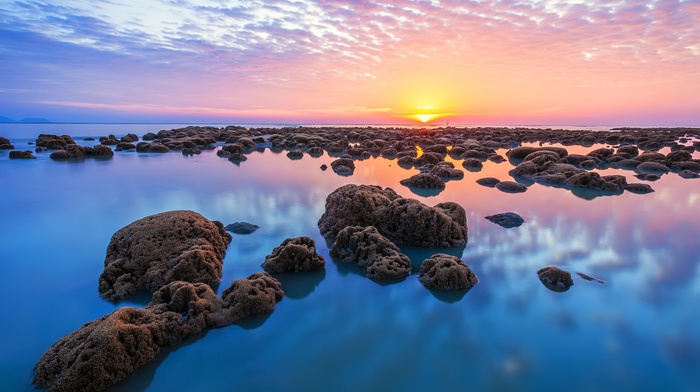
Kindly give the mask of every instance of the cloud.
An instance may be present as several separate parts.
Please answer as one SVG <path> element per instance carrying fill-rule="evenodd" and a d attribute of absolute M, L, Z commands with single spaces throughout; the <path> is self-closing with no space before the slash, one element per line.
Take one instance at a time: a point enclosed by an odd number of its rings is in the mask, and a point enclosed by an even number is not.
<path fill-rule="evenodd" d="M 643 88 L 700 81 L 699 25 L 693 15 L 700 15 L 700 3 L 693 1 L 640 2 L 624 1 L 438 1 L 404 0 L 388 2 L 339 0 L 253 1 L 226 3 L 208 0 L 89 2 L 66 0 L 61 6 L 30 0 L 0 4 L 0 55 L 29 67 L 15 76 L 39 89 L 71 74 L 77 65 L 89 78 L 105 80 L 119 74 L 123 86 L 136 86 L 144 90 L 143 99 L 157 97 L 169 82 L 183 86 L 201 100 L 205 90 L 220 85 L 247 91 L 262 88 L 295 91 L 306 95 L 311 106 L 349 94 L 352 102 L 360 95 L 385 94 L 391 90 L 403 94 L 414 83 L 451 89 L 453 101 L 462 89 L 505 91 L 507 82 L 523 91 L 535 85 L 565 85 L 575 89 L 600 88 Z M 521 104 L 520 113 L 561 106 L 551 101 Z M 501 112 L 492 108 L 471 108 L 471 112 Z M 70 95 L 76 89 L 59 84 L 60 89 Z M 365 106 L 386 106 L 370 100 Z M 137 67 L 135 84 L 123 80 L 132 78 Z M 331 108 L 340 102 L 329 102 Z"/>

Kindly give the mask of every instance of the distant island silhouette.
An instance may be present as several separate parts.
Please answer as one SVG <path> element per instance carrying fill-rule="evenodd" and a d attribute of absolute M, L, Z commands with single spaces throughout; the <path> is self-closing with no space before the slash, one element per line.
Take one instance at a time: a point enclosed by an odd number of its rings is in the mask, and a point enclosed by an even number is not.
<path fill-rule="evenodd" d="M 54 122 L 44 118 L 25 118 L 18 121 L 12 119 L 4 116 L 0 116 L 0 123 L 52 123 Z"/>

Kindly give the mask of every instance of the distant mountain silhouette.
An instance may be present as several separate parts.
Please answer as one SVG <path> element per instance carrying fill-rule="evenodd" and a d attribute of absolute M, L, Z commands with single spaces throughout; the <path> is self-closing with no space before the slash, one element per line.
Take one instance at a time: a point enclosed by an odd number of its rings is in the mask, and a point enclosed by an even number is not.
<path fill-rule="evenodd" d="M 0 123 L 12 123 L 16 122 L 15 120 L 2 116 L 0 116 Z"/>
<path fill-rule="evenodd" d="M 18 122 L 27 123 L 51 123 L 53 122 L 49 120 L 44 118 L 25 118 L 21 120 Z"/>

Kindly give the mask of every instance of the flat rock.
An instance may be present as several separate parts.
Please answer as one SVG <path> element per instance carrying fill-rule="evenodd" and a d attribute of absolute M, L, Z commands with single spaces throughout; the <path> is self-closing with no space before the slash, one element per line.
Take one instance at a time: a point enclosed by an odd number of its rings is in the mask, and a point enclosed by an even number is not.
<path fill-rule="evenodd" d="M 230 224 L 225 227 L 226 230 L 236 234 L 248 234 L 252 233 L 257 230 L 259 226 L 251 223 L 245 222 L 235 222 Z"/>
<path fill-rule="evenodd" d="M 487 177 L 476 180 L 476 183 L 480 184 L 480 185 L 493 188 L 494 187 L 499 183 L 501 182 L 499 179 L 491 177 Z"/>
<path fill-rule="evenodd" d="M 511 228 L 520 226 L 524 223 L 524 219 L 516 213 L 512 212 L 507 212 L 488 216 L 484 217 L 492 222 L 497 224 L 505 228 Z"/>
<path fill-rule="evenodd" d="M 509 193 L 521 193 L 526 191 L 527 187 L 523 185 L 513 181 L 501 181 L 494 186 L 502 192 Z"/>

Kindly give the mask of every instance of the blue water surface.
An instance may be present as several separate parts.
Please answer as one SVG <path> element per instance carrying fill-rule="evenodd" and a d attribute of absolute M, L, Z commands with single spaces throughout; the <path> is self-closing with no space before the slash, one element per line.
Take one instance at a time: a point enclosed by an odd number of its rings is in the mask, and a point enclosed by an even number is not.
<path fill-rule="evenodd" d="M 650 184 L 656 191 L 648 195 L 626 194 L 585 200 L 566 190 L 534 184 L 523 194 L 508 194 L 474 183 L 487 175 L 506 180 L 512 164 L 487 162 L 480 173 L 465 172 L 464 180 L 448 182 L 446 190 L 433 197 L 420 197 L 398 183 L 417 171 L 401 169 L 394 161 L 376 157 L 357 162 L 354 176 L 342 177 L 318 167 L 334 160 L 327 155 L 293 161 L 269 150 L 251 153 L 248 160 L 236 166 L 209 150 L 195 156 L 117 152 L 112 160 L 52 161 L 45 152 L 33 160 L 8 160 L 8 151 L 0 151 L 0 199 L 3 212 L 0 228 L 1 297 L 6 301 L 0 324 L 0 390 L 31 390 L 32 368 L 43 352 L 61 337 L 121 306 L 145 306 L 149 298 L 137 298 L 116 304 L 102 300 L 96 290 L 110 236 L 121 227 L 150 214 L 185 208 L 226 224 L 244 220 L 261 226 L 253 235 L 235 235 L 226 255 L 219 294 L 235 280 L 261 270 L 260 264 L 286 237 L 311 236 L 327 262 L 325 272 L 282 277 L 286 296 L 271 315 L 202 334 L 165 350 L 158 358 L 115 387 L 115 391 L 222 390 L 263 391 L 508 390 L 521 391 L 695 391 L 700 384 L 700 313 L 697 309 L 700 292 L 700 180 L 685 180 L 671 173 Z M 459 255 L 481 280 L 469 293 L 452 296 L 427 291 L 413 274 L 400 283 L 381 285 L 366 278 L 361 270 L 333 261 L 317 226 L 327 194 L 347 183 L 383 185 L 430 205 L 455 200 L 468 211 L 469 241 L 466 247 L 449 249 L 404 249 L 415 265 L 437 251 Z M 17 149 L 28 149 L 38 133 L 72 133 L 81 144 L 92 145 L 77 136 L 139 134 L 173 127 L 157 125 L 82 125 L 0 125 L 0 136 L 10 137 Z M 535 271 L 550 264 L 604 279 L 604 285 L 574 277 L 575 285 L 565 293 L 551 292 L 539 282 Z M 527 222 L 519 228 L 504 229 L 483 217 L 508 210 L 519 213 Z M 639 182 L 627 171 L 605 170 L 627 176 L 629 182 Z"/>

